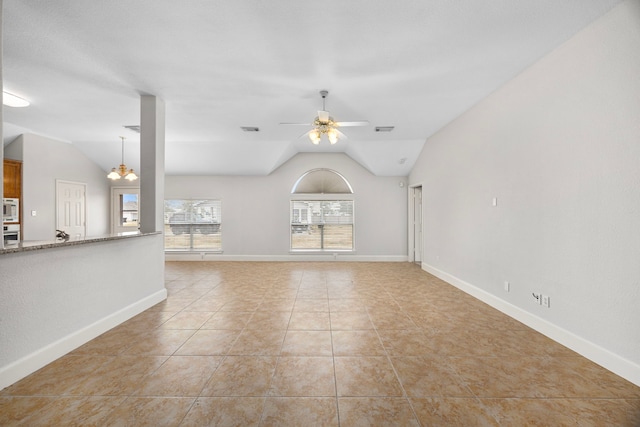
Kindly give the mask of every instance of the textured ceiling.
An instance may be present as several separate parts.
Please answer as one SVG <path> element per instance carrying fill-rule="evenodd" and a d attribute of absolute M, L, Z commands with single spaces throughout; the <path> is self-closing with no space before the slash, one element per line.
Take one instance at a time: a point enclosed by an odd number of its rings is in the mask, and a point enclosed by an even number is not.
<path fill-rule="evenodd" d="M 168 174 L 268 174 L 298 152 L 344 152 L 376 175 L 408 175 L 427 138 L 615 5 L 619 0 L 485 0 L 424 0 L 224 1 L 126 0 L 90 1 L 5 0 L 3 14 L 4 88 L 33 102 L 27 109 L 4 108 L 5 143 L 26 131 L 73 143 L 106 171 L 120 161 L 120 134 L 127 137 L 126 163 L 139 170 L 138 135 L 122 126 L 139 124 L 139 94 L 152 94 L 164 99 L 166 106 L 166 170 Z M 318 147 L 299 137 L 307 128 L 278 125 L 282 122 L 311 122 L 323 104 L 318 93 L 322 88 L 330 91 L 325 107 L 337 121 L 369 120 L 371 126 L 342 129 L 348 138 L 331 147 L 325 140 Z M 374 126 L 396 126 L 392 133 L 375 133 Z M 240 126 L 259 126 L 259 133 L 242 133 Z"/>

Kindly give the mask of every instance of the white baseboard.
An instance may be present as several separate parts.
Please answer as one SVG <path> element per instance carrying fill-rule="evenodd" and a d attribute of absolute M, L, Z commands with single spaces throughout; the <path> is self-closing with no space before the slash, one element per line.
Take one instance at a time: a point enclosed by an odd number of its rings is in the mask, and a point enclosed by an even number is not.
<path fill-rule="evenodd" d="M 0 368 L 0 390 L 16 382 L 50 363 L 116 326 L 140 313 L 167 298 L 167 289 L 164 289 L 146 297 L 81 329 L 13 362 L 6 366 Z"/>
<path fill-rule="evenodd" d="M 640 366 L 637 364 L 552 323 L 501 299 L 492 294 L 458 278 L 425 263 L 422 263 L 422 269 L 454 286 L 468 294 L 486 303 L 496 309 L 519 321 L 603 367 L 635 384 L 640 386 Z"/>
<path fill-rule="evenodd" d="M 196 252 L 167 252 L 165 255 L 165 261 L 216 261 L 281 262 L 304 261 L 326 261 L 349 262 L 408 262 L 408 255 L 361 255 L 337 252 L 334 257 L 334 253 L 295 253 L 283 255 L 231 255 L 218 253 Z"/>

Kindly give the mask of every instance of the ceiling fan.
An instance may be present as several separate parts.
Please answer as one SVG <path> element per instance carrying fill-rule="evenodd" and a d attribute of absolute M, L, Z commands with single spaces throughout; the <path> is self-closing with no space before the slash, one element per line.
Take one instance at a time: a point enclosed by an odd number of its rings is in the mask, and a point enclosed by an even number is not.
<path fill-rule="evenodd" d="M 332 145 L 336 143 L 340 137 L 346 140 L 346 136 L 338 129 L 339 127 L 358 126 L 365 126 L 370 123 L 367 121 L 355 121 L 347 122 L 341 121 L 339 122 L 334 120 L 325 109 L 325 101 L 328 94 L 328 90 L 321 90 L 320 93 L 323 103 L 322 110 L 318 111 L 318 114 L 311 124 L 307 123 L 279 123 L 282 125 L 296 125 L 313 126 L 313 128 L 304 134 L 308 136 L 313 144 L 316 145 L 320 144 L 322 134 L 326 135 L 329 141 Z"/>

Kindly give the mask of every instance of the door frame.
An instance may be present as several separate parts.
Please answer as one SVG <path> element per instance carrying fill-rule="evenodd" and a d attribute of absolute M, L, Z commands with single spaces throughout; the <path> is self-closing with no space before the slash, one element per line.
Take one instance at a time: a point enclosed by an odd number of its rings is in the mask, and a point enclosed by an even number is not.
<path fill-rule="evenodd" d="M 422 183 L 408 185 L 408 219 L 407 223 L 408 243 L 408 262 L 420 262 L 421 266 L 424 261 L 424 195 Z M 416 253 L 415 249 L 416 245 L 415 238 L 415 222 L 416 218 L 415 213 L 415 192 L 417 188 L 421 188 L 422 198 L 422 202 L 420 208 L 420 222 L 422 226 L 421 233 L 422 238 L 420 242 L 418 242 L 420 249 L 420 260 L 416 261 Z"/>
<path fill-rule="evenodd" d="M 87 183 L 60 179 L 56 179 L 55 182 L 56 187 L 55 198 L 55 225 L 57 230 L 59 219 L 59 214 L 58 216 L 59 208 L 59 203 L 60 201 L 58 197 L 59 192 L 60 184 L 68 184 L 79 185 L 84 187 L 84 193 L 83 191 L 84 199 L 84 210 L 83 214 L 84 216 L 83 220 L 84 236 L 87 237 L 87 220 L 88 216 L 87 197 Z"/>
<path fill-rule="evenodd" d="M 115 194 L 118 192 L 127 191 L 132 193 L 135 192 L 138 194 L 138 221 L 140 221 L 140 214 L 139 216 L 140 208 L 140 202 L 139 204 L 140 196 L 140 187 L 126 186 L 113 186 L 110 190 L 110 212 L 109 216 L 110 230 L 111 234 L 115 234 L 116 220 L 116 216 L 114 211 L 116 206 Z M 139 232 L 139 227 L 134 230 Z"/>

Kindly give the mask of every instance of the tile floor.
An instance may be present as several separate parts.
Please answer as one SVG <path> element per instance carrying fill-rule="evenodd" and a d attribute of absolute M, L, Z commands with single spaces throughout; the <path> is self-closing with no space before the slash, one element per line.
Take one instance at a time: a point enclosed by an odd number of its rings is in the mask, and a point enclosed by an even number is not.
<path fill-rule="evenodd" d="M 311 263 L 169 262 L 165 265 L 168 299 L 0 392 L 0 425 L 53 426 L 91 425 L 104 426 L 425 426 L 640 426 L 640 388 L 626 381 L 408 263 Z"/>

